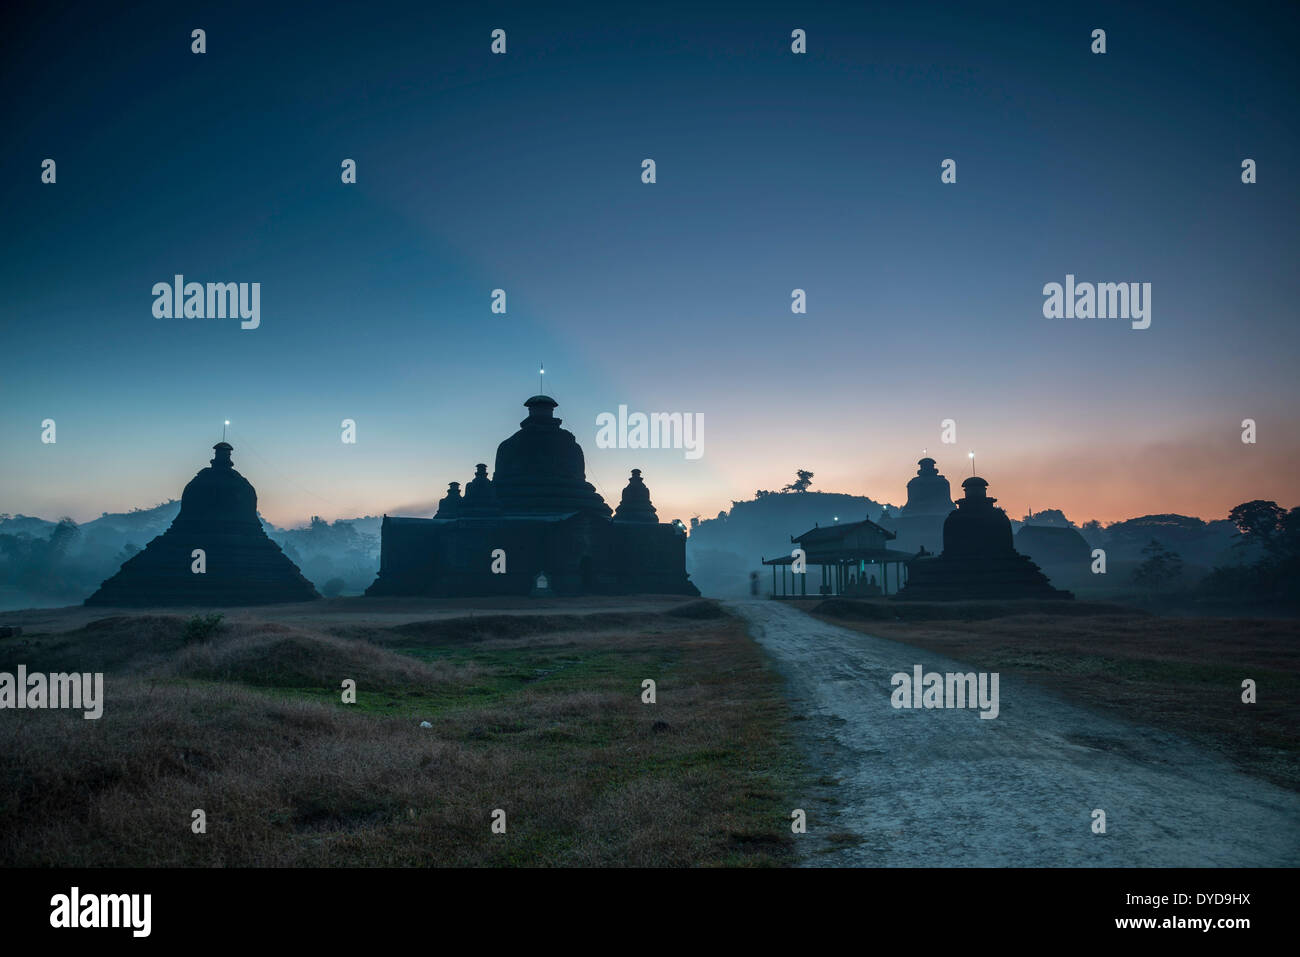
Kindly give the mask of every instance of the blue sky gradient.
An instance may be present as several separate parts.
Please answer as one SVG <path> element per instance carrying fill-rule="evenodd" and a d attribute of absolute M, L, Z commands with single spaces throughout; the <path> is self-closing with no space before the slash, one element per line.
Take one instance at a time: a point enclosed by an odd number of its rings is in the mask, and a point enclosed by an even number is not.
<path fill-rule="evenodd" d="M 900 503 L 923 446 L 959 482 L 970 450 L 1008 511 L 1059 506 L 1078 522 L 1173 510 L 1215 518 L 1250 497 L 1300 505 L 1297 360 L 1296 9 L 1293 5 L 904 5 L 880 11 L 847 4 L 587 6 L 231 5 L 33 6 L 2 41 L 7 134 L 0 155 L 4 247 L 0 262 L 0 511 L 82 518 L 177 497 L 229 418 L 236 465 L 258 488 L 262 513 L 278 524 L 367 513 L 427 514 L 450 480 L 465 482 L 520 420 L 544 358 L 548 388 L 587 453 L 589 477 L 615 502 L 630 468 L 642 467 L 663 519 L 706 515 L 812 468 L 816 486 Z M 234 320 L 155 319 L 150 288 L 180 272 L 193 281 L 260 281 L 262 327 L 244 332 Z M 1070 273 L 1080 280 L 1152 283 L 1152 325 L 1042 318 L 1042 287 Z M 596 449 L 595 416 L 619 408 L 703 413 L 706 453 Z M 508 54 L 489 54 L 494 27 L 508 30 Z M 958 444 L 941 446 L 939 422 L 956 419 Z M 1258 421 L 1258 445 L 1240 443 L 1241 419 Z M 790 291 L 807 290 L 808 315 L 790 314 Z M 342 158 L 358 161 L 358 184 L 340 184 Z M 1108 53 L 1089 53 L 1092 28 L 1107 29 Z M 809 54 L 790 53 L 792 28 L 807 30 Z M 940 184 L 940 161 L 957 159 L 958 183 Z M 1259 183 L 1240 183 L 1242 158 L 1258 161 Z M 490 313 L 490 291 L 507 290 L 508 315 Z M 357 445 L 339 442 L 341 419 L 357 420 Z M 58 444 L 40 444 L 42 419 L 57 420 Z M 58 161 L 57 185 L 39 182 L 44 157 Z M 192 28 L 207 30 L 207 54 L 190 53 Z M 658 183 L 640 182 L 642 158 L 656 159 Z"/>

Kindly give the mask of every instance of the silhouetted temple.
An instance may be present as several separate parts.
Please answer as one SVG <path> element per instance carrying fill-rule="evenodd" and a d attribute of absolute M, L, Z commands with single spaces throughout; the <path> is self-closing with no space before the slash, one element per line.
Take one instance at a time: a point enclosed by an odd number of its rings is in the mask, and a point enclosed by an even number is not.
<path fill-rule="evenodd" d="M 305 601 L 321 597 L 297 567 L 267 535 L 257 514 L 256 491 L 233 467 L 230 444 L 223 441 L 214 446 L 215 458 L 184 487 L 179 513 L 168 529 L 131 558 L 84 603 L 88 605 L 121 606 L 226 606 Z M 203 572 L 195 572 L 195 550 L 202 550 Z"/>
<path fill-rule="evenodd" d="M 923 549 L 936 554 L 943 548 L 943 530 L 945 520 L 955 507 L 952 501 L 949 481 L 939 473 L 934 458 L 924 457 L 918 462 L 919 470 L 907 484 L 908 501 L 896 516 L 883 515 L 880 521 L 883 526 L 893 531 L 896 536 L 896 547 L 901 550 L 915 553 Z"/>
<path fill-rule="evenodd" d="M 965 494 L 943 523 L 943 554 L 934 558 L 916 558 L 909 564 L 907 583 L 897 597 L 902 600 L 1014 599 L 1023 598 L 1068 599 L 1073 597 L 1070 592 L 1056 589 L 1033 561 L 1015 550 L 1010 521 L 1003 509 L 995 507 L 996 499 L 986 496 L 987 481 L 973 476 L 961 483 Z"/>
<path fill-rule="evenodd" d="M 453 481 L 433 518 L 383 517 L 380 571 L 366 595 L 419 595 L 439 597 L 469 597 L 499 595 L 656 593 L 699 595 L 685 572 L 685 534 L 672 524 L 660 523 L 639 470 L 634 470 L 615 514 L 585 477 L 585 458 L 575 438 L 552 414 L 558 403 L 548 396 L 536 395 L 524 402 L 529 414 L 517 432 L 498 446 L 492 479 L 482 463 L 462 493 Z"/>
<path fill-rule="evenodd" d="M 908 500 L 900 512 L 900 517 L 930 515 L 948 515 L 955 507 L 952 501 L 949 481 L 938 472 L 935 460 L 927 456 L 918 461 L 918 472 L 907 484 Z"/>

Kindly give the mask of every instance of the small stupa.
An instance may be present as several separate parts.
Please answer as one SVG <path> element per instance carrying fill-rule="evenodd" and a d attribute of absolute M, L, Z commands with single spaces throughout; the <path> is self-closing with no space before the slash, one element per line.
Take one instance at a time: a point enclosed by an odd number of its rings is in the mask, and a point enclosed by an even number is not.
<path fill-rule="evenodd" d="M 475 476 L 466 486 L 464 496 L 459 509 L 459 518 L 492 518 L 501 515 L 502 509 L 492 482 L 488 477 L 486 464 L 478 463 Z"/>
<path fill-rule="evenodd" d="M 169 528 L 130 559 L 87 600 L 85 605 L 113 606 L 230 606 L 306 601 L 321 597 L 296 566 L 267 535 L 257 514 L 256 491 L 232 465 L 232 446 L 224 440 L 216 444 L 210 466 L 199 471 L 183 490 L 180 512 Z"/>
<path fill-rule="evenodd" d="M 623 491 L 620 503 L 615 512 L 613 521 L 618 522 L 647 523 L 658 524 L 657 512 L 652 504 L 649 490 L 643 481 L 640 469 L 633 469 L 628 484 Z"/>
<path fill-rule="evenodd" d="M 942 601 L 984 599 L 1071 599 L 1073 594 L 1055 588 L 1034 561 L 1015 551 L 1010 520 L 1004 510 L 995 506 L 996 499 L 986 495 L 988 482 L 973 475 L 962 483 L 964 495 L 943 523 L 943 553 L 935 558 L 913 560 L 908 566 L 908 582 L 896 597 L 900 600 Z"/>
<path fill-rule="evenodd" d="M 460 483 L 452 481 L 449 485 L 447 495 L 439 503 L 434 518 L 441 519 L 455 519 L 459 517 L 462 500 L 460 489 Z"/>

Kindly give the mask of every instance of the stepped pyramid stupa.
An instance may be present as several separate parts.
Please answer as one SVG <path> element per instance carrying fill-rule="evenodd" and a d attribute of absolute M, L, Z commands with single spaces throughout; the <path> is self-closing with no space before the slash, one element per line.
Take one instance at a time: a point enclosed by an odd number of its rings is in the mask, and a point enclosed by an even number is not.
<path fill-rule="evenodd" d="M 232 446 L 223 440 L 214 446 L 215 456 L 184 488 L 180 513 L 167 530 L 121 566 L 84 604 L 114 606 L 232 606 L 304 601 L 321 597 L 298 568 L 267 535 L 256 512 L 256 491 L 232 466 Z M 205 573 L 193 572 L 195 549 L 204 551 Z"/>

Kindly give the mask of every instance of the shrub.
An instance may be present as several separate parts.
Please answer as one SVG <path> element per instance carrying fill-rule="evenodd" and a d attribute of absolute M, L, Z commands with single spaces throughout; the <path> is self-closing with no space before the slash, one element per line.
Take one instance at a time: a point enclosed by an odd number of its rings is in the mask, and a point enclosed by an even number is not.
<path fill-rule="evenodd" d="M 182 633 L 183 640 L 187 643 L 197 642 L 202 643 L 219 631 L 224 616 L 220 613 L 213 613 L 208 615 L 195 615 L 187 622 Z"/>

